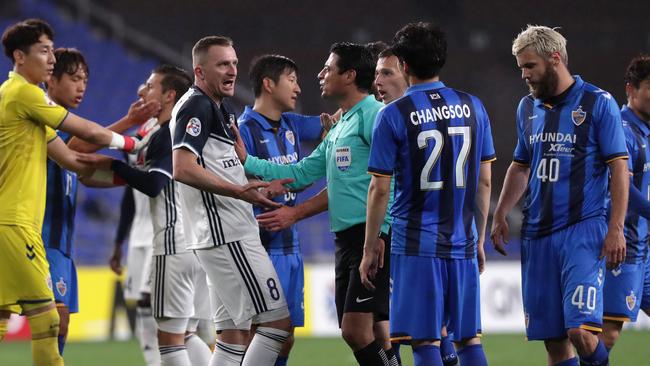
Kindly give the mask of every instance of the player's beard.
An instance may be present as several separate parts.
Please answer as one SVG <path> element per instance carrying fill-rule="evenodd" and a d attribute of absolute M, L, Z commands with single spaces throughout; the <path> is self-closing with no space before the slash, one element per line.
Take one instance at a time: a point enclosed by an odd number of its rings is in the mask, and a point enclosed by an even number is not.
<path fill-rule="evenodd" d="M 557 73 L 549 62 L 546 62 L 545 67 L 545 73 L 541 77 L 539 81 L 532 83 L 528 82 L 529 89 L 533 96 L 536 98 L 543 100 L 547 99 L 553 96 L 557 89 L 559 82 L 559 77 Z"/>

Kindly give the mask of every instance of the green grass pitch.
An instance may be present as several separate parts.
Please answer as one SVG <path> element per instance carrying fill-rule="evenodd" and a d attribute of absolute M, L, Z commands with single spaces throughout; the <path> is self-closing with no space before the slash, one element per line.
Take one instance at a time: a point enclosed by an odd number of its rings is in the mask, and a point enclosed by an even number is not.
<path fill-rule="evenodd" d="M 103 342 L 71 343 L 66 347 L 65 358 L 66 366 L 144 366 L 136 341 L 128 342 Z M 525 342 L 523 335 L 486 335 L 483 340 L 486 352 L 490 365 L 512 365 L 543 366 L 547 364 L 542 342 Z M 298 338 L 291 356 L 289 364 L 293 366 L 332 366 L 355 366 L 354 357 L 340 338 Z M 610 357 L 610 364 L 615 366 L 650 365 L 650 331 L 626 331 Z M 31 364 L 29 343 L 15 343 L 5 342 L 0 345 L 0 366 L 27 366 Z M 409 347 L 402 347 L 403 365 L 413 365 Z"/>

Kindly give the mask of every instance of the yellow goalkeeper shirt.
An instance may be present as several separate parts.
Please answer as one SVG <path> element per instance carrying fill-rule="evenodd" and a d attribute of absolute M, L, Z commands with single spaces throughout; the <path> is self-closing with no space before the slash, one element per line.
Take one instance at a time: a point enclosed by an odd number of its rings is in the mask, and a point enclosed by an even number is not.
<path fill-rule="evenodd" d="M 67 116 L 67 110 L 48 99 L 44 91 L 36 85 L 30 83 L 18 73 L 10 72 L 8 78 L 0 87 L 0 225 L 16 225 L 32 228 L 40 234 L 43 219 L 46 195 L 46 173 L 47 143 L 56 137 L 55 130 Z"/>

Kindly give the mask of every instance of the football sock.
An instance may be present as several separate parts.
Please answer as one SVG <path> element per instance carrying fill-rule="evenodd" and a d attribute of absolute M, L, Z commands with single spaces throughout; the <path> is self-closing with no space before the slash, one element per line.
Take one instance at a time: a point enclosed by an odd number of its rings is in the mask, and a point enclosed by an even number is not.
<path fill-rule="evenodd" d="M 443 337 L 441 340 L 440 349 L 442 360 L 444 366 L 454 366 L 458 364 L 458 357 L 452 341 L 447 337 Z"/>
<path fill-rule="evenodd" d="M 364 366 L 369 366 L 384 365 L 389 366 L 387 355 L 380 345 L 375 341 L 373 341 L 364 348 L 354 352 L 354 355 L 359 365 Z"/>
<path fill-rule="evenodd" d="M 2 342 L 8 330 L 8 319 L 4 318 L 2 319 L 0 319 L 0 342 Z"/>
<path fill-rule="evenodd" d="M 159 366 L 161 362 L 160 354 L 158 350 L 157 331 L 157 325 L 153 317 L 151 307 L 144 307 L 138 306 L 136 309 L 136 337 L 138 340 L 147 366 Z"/>
<path fill-rule="evenodd" d="M 579 362 L 577 357 L 572 357 L 574 358 L 568 359 L 566 360 L 556 364 L 553 366 L 579 366 Z"/>
<path fill-rule="evenodd" d="M 195 334 L 191 334 L 185 337 L 185 343 L 190 360 L 192 365 L 202 366 L 206 366 L 209 364 L 212 354 L 207 344 Z"/>
<path fill-rule="evenodd" d="M 237 344 L 231 344 L 227 343 L 217 340 L 215 347 L 215 350 L 210 361 L 209 366 L 237 366 L 241 365 L 242 360 L 244 356 L 246 350 L 246 346 Z"/>
<path fill-rule="evenodd" d="M 287 366 L 288 361 L 288 357 L 284 356 L 278 356 L 275 363 L 275 366 Z"/>
<path fill-rule="evenodd" d="M 475 344 L 473 345 L 469 345 L 464 347 L 458 351 L 458 357 L 462 366 L 486 366 L 488 365 L 486 357 L 483 349 L 482 344 Z"/>
<path fill-rule="evenodd" d="M 389 366 L 400 366 L 401 364 L 393 350 L 393 348 L 388 348 L 390 349 L 384 350 L 384 351 L 387 357 Z"/>
<path fill-rule="evenodd" d="M 32 353 L 33 361 L 35 366 L 63 366 L 63 359 L 60 355 L 58 349 L 58 344 L 57 340 L 59 328 L 59 317 L 57 309 L 53 308 L 44 312 L 33 315 L 27 316 L 32 335 Z"/>
<path fill-rule="evenodd" d="M 185 345 L 170 345 L 168 346 L 161 346 L 159 347 L 161 358 L 161 366 L 190 366 L 192 365 Z"/>
<path fill-rule="evenodd" d="M 434 345 L 424 345 L 422 346 L 414 347 L 413 350 L 414 366 L 443 366 L 441 357 L 440 348 Z"/>
<path fill-rule="evenodd" d="M 399 365 L 401 366 L 402 365 L 401 361 L 400 350 L 400 343 L 391 343 L 392 349 L 395 356 Z"/>
<path fill-rule="evenodd" d="M 255 366 L 272 365 L 274 364 L 281 349 L 290 334 L 289 332 L 274 328 L 266 327 L 258 327 L 242 362 L 242 366 Z"/>
<path fill-rule="evenodd" d="M 65 348 L 66 337 L 61 335 L 58 335 L 57 339 L 58 343 L 58 347 L 59 353 L 62 357 L 63 356 L 64 346 Z"/>
<path fill-rule="evenodd" d="M 599 340 L 598 344 L 594 352 L 590 355 L 585 357 L 581 356 L 580 359 L 580 366 L 604 366 L 608 365 L 608 357 L 609 355 L 602 341 Z"/>

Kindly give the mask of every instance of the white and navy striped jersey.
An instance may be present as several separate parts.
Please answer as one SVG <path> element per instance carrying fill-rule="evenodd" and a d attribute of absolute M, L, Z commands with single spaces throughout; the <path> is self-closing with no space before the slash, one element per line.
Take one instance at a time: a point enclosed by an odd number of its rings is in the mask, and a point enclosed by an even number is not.
<path fill-rule="evenodd" d="M 146 149 L 145 156 L 145 171 L 162 173 L 169 178 L 164 187 L 156 197 L 149 198 L 150 211 L 153 227 L 153 255 L 168 255 L 186 252 L 185 239 L 182 221 L 182 213 L 180 209 L 180 196 L 178 190 L 179 183 L 172 180 L 172 158 L 171 139 L 169 127 L 169 123 L 163 123 L 161 127 L 152 137 Z"/>
<path fill-rule="evenodd" d="M 129 233 L 128 242 L 130 247 L 152 247 L 153 231 L 149 201 L 149 197 L 143 193 L 137 190 L 133 190 L 133 194 L 135 206 L 135 210 L 132 224 Z M 140 169 L 144 169 L 144 151 L 141 151 L 136 154 L 128 154 L 127 158 L 129 165 Z M 157 125 L 157 120 L 153 118 L 143 124 L 142 130 L 147 132 Z"/>
<path fill-rule="evenodd" d="M 243 185 L 248 183 L 243 167 L 235 152 L 234 145 L 235 138 L 230 128 L 231 124 L 236 123 L 236 118 L 222 102 L 221 107 L 194 85 L 177 103 L 173 109 L 170 127 L 173 138 L 173 149 L 185 148 L 194 153 L 199 164 L 211 173 L 234 184 Z M 188 249 L 202 249 L 242 240 L 258 238 L 258 225 L 254 217 L 251 204 L 242 200 L 210 193 L 182 184 L 178 184 L 181 195 L 182 209 Z"/>

